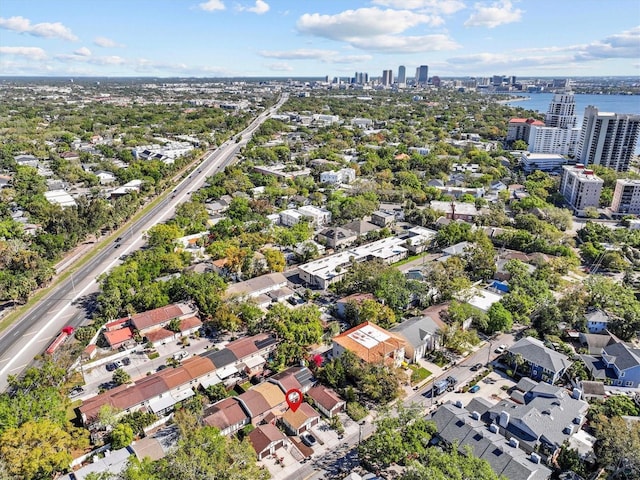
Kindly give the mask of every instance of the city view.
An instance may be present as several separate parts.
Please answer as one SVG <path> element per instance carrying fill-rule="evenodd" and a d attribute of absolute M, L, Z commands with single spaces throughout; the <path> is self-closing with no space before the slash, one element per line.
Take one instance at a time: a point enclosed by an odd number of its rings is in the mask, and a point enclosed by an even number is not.
<path fill-rule="evenodd" d="M 7 0 L 0 5 L 0 480 L 197 480 L 201 479 L 360 480 L 639 480 L 640 474 L 640 7 L 624 0 L 571 2 L 496 0 L 345 0 L 340 2 L 269 0 L 61 2 Z"/>

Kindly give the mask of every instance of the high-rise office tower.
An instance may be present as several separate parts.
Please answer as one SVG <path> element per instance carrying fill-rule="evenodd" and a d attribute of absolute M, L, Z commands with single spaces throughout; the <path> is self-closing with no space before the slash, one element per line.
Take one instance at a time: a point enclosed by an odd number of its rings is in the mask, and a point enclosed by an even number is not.
<path fill-rule="evenodd" d="M 585 110 L 576 157 L 578 161 L 586 165 L 602 165 L 617 171 L 628 171 L 630 161 L 634 153 L 637 144 L 640 131 L 640 115 L 630 114 L 622 114 L 607 112 L 599 112 L 597 107 L 588 106 Z"/>
<path fill-rule="evenodd" d="M 416 80 L 418 84 L 425 85 L 428 83 L 428 66 L 426 65 L 422 65 L 418 67 L 417 71 Z"/>
<path fill-rule="evenodd" d="M 575 114 L 575 100 L 573 92 L 566 92 L 564 93 L 557 93 L 555 94 L 546 114 L 545 121 L 545 126 L 552 127 L 571 128 L 576 126 L 577 118 Z"/>
<path fill-rule="evenodd" d="M 406 70 L 405 66 L 400 65 L 402 66 L 399 66 L 398 71 L 397 82 L 400 84 L 405 84 L 406 82 Z"/>
<path fill-rule="evenodd" d="M 386 86 L 388 86 L 392 85 L 393 81 L 393 71 L 391 70 L 384 70 L 382 76 L 382 84 Z"/>

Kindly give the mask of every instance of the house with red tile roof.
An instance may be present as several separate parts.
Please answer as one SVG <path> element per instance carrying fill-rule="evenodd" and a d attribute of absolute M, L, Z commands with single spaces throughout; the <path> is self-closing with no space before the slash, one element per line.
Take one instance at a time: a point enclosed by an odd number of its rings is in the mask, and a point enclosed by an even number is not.
<path fill-rule="evenodd" d="M 264 425 L 260 425 L 249 434 L 248 438 L 256 453 L 259 460 L 275 453 L 279 449 L 289 444 L 289 442 L 283 433 L 276 427 L 270 424 L 266 424 Z"/>
<path fill-rule="evenodd" d="M 125 347 L 130 344 L 134 344 L 134 334 L 130 327 L 125 327 L 118 329 L 109 331 L 109 330 L 104 331 L 103 335 L 112 350 L 117 350 L 121 347 Z"/>
<path fill-rule="evenodd" d="M 330 388 L 320 385 L 318 385 L 310 389 L 307 394 L 313 401 L 315 408 L 329 418 L 331 418 L 345 408 L 346 401 L 340 398 L 336 392 Z"/>
<path fill-rule="evenodd" d="M 380 363 L 380 362 L 398 367 L 404 360 L 406 344 L 405 340 L 371 322 L 365 322 L 340 334 L 333 338 L 333 343 L 332 354 L 334 358 L 338 358 L 346 351 L 350 351 L 362 360 L 368 363 Z"/>
<path fill-rule="evenodd" d="M 129 319 L 129 323 L 144 336 L 147 332 L 166 327 L 172 320 L 177 319 L 181 320 L 195 316 L 195 310 L 188 305 L 180 303 L 178 304 L 171 304 L 166 306 L 132 315 Z"/>
<path fill-rule="evenodd" d="M 229 397 L 217 402 L 205 411 L 205 416 L 203 420 L 206 425 L 218 428 L 223 435 L 231 435 L 250 423 L 250 418 L 246 411 L 242 408 L 242 403 L 233 397 Z"/>
<path fill-rule="evenodd" d="M 310 430 L 314 426 L 318 424 L 320 420 L 320 415 L 312 406 L 305 402 L 302 402 L 295 412 L 291 409 L 287 410 L 282 417 L 282 422 L 288 432 L 293 435 L 299 435 L 306 431 Z"/>
<path fill-rule="evenodd" d="M 268 381 L 279 386 L 284 393 L 292 389 L 299 389 L 304 395 L 316 382 L 311 371 L 307 367 L 297 366 L 292 366 L 276 374 L 269 377 Z"/>

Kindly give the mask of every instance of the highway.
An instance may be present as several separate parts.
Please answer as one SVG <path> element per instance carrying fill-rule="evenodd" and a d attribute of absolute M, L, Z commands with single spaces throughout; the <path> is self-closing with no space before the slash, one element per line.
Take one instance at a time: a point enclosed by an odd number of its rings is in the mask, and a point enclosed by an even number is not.
<path fill-rule="evenodd" d="M 35 357 L 44 351 L 64 326 L 69 325 L 76 327 L 82 325 L 86 321 L 85 312 L 78 300 L 99 290 L 98 277 L 120 263 L 120 257 L 142 247 L 145 242 L 144 233 L 156 224 L 164 222 L 173 216 L 177 205 L 189 199 L 191 193 L 202 187 L 208 177 L 232 164 L 238 151 L 246 145 L 257 128 L 287 100 L 288 95 L 284 93 L 278 103 L 259 115 L 246 129 L 235 136 L 239 141 L 229 140 L 216 149 L 206 153 L 200 164 L 167 195 L 145 215 L 127 227 L 120 241 L 107 244 L 98 254 L 63 281 L 52 288 L 45 297 L 0 335 L 0 391 L 4 391 L 8 386 L 7 379 L 9 375 L 19 375 L 30 365 Z"/>

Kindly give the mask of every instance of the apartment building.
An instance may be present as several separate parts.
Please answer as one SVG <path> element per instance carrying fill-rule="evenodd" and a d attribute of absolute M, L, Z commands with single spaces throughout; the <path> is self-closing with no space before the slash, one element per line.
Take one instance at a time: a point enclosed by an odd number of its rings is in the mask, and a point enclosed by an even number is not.
<path fill-rule="evenodd" d="M 628 171 L 630 162 L 634 154 L 640 132 L 640 115 L 634 114 L 623 114 L 608 112 L 600 112 L 597 107 L 587 106 L 585 112 L 577 152 L 577 160 L 586 165 L 602 165 L 617 171 Z"/>
<path fill-rule="evenodd" d="M 634 179 L 618 179 L 616 182 L 616 186 L 614 191 L 611 209 L 614 214 L 624 215 L 629 214 L 640 214 L 640 180 Z"/>
<path fill-rule="evenodd" d="M 574 211 L 576 215 L 584 215 L 585 208 L 592 207 L 598 208 L 604 181 L 595 175 L 592 170 L 586 169 L 581 163 L 574 166 L 563 166 L 563 173 L 560 185 L 560 192 Z"/>

